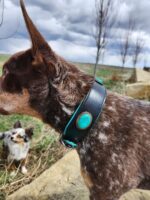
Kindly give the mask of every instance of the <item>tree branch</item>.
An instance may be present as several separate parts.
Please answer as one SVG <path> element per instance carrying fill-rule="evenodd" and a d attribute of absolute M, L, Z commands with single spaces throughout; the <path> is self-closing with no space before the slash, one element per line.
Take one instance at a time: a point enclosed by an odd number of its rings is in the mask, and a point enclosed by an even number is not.
<path fill-rule="evenodd" d="M 136 40 L 135 45 L 133 48 L 132 61 L 134 69 L 135 68 L 139 60 L 140 55 L 144 47 L 144 40 L 141 35 L 141 34 L 140 32 L 137 36 Z"/>
<path fill-rule="evenodd" d="M 0 28 L 2 26 L 4 19 L 4 13 L 5 1 L 4 0 L 0 0 L 0 4 L 2 4 L 2 11 L 1 15 Z"/>
<path fill-rule="evenodd" d="M 125 34 L 121 41 L 119 46 L 120 50 L 120 54 L 122 65 L 123 70 L 125 65 L 125 64 L 127 61 L 127 57 L 130 53 L 131 39 L 133 31 L 135 27 L 135 21 L 132 16 L 129 16 L 128 24 L 127 25 L 127 29 Z"/>
<path fill-rule="evenodd" d="M 110 33 L 112 28 L 116 21 L 117 16 L 115 12 L 114 14 L 115 7 L 114 9 L 115 2 L 118 0 L 95 0 L 96 17 L 95 24 L 95 31 L 94 38 L 96 42 L 96 48 L 97 48 L 95 65 L 94 70 L 94 77 L 96 73 L 96 70 L 99 60 L 101 60 L 103 55 L 104 55 L 105 49 L 107 45 L 108 41 L 108 36 Z"/>
<path fill-rule="evenodd" d="M 2 5 L 2 10 L 0 24 L 0 28 L 1 28 L 4 22 L 4 16 L 5 4 L 5 0 L 0 0 L 0 5 Z M 9 35 L 2 37 L 0 37 L 0 40 L 4 39 L 8 39 L 14 36 L 17 32 L 19 28 L 19 24 L 20 26 L 19 22 L 19 20 L 16 27 L 17 28 L 13 31 L 14 32 L 9 34 Z"/>

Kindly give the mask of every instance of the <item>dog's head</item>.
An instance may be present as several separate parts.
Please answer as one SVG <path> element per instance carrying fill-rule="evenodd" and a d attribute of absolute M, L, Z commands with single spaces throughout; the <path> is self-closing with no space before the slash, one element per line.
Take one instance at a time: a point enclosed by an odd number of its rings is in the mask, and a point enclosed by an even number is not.
<path fill-rule="evenodd" d="M 21 1 L 21 6 L 23 14 L 31 39 L 32 43 L 32 47 L 25 51 L 17 53 L 11 57 L 3 66 L 2 75 L 0 83 L 1 87 L 0 102 L 0 110 L 2 114 L 20 113 L 27 114 L 35 116 L 40 117 L 38 112 L 31 108 L 31 104 L 33 101 L 37 101 L 42 98 L 46 98 L 49 92 L 48 87 L 49 89 L 49 83 L 55 76 L 57 72 L 56 65 L 58 58 L 38 31 L 27 14 L 23 1 Z M 35 105 L 38 102 L 34 102 Z"/>
<path fill-rule="evenodd" d="M 10 130 L 3 133 L 2 133 L 0 138 L 3 139 L 4 139 L 5 144 L 9 145 L 9 144 L 13 143 L 17 144 L 21 144 L 28 143 L 31 139 L 33 135 L 33 128 L 28 128 L 24 129 L 19 121 L 17 121 L 14 125 L 13 129 Z"/>
<path fill-rule="evenodd" d="M 26 51 L 20 52 L 14 55 L 4 64 L 3 69 L 2 76 L 0 79 L 0 113 L 5 114 L 10 114 L 14 113 L 25 114 L 41 118 L 45 121 L 49 123 L 49 122 L 60 121 L 59 116 L 64 116 L 71 115 L 76 104 L 82 99 L 89 87 L 86 85 L 88 81 L 85 79 L 88 78 L 82 74 L 75 66 L 67 62 L 63 59 L 54 53 L 54 52 L 39 32 L 36 27 L 31 20 L 27 13 L 24 5 L 23 0 L 21 0 L 21 6 L 26 25 L 32 42 L 32 47 Z M 65 124 L 65 120 L 63 120 Z"/>

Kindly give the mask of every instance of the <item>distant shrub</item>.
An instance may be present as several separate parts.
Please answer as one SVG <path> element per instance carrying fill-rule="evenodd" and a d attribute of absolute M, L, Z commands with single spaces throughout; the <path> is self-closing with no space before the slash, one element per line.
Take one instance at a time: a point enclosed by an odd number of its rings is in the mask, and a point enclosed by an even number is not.
<path fill-rule="evenodd" d="M 110 80 L 115 81 L 122 81 L 122 79 L 119 74 L 118 76 L 118 73 L 114 72 L 111 77 Z"/>

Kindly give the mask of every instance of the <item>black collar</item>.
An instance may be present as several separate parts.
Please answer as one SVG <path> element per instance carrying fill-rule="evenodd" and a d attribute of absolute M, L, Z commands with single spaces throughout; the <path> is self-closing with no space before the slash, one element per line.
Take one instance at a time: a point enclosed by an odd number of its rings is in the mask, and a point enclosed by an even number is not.
<path fill-rule="evenodd" d="M 96 80 L 93 84 L 91 89 L 90 90 L 87 95 L 80 104 L 71 117 L 67 125 L 66 126 L 64 131 L 62 135 L 61 142 L 66 146 L 72 148 L 76 148 L 83 140 L 88 134 L 90 130 L 94 125 L 97 121 L 100 116 L 103 109 L 104 104 L 107 96 L 106 89 L 101 82 L 102 81 Z"/>

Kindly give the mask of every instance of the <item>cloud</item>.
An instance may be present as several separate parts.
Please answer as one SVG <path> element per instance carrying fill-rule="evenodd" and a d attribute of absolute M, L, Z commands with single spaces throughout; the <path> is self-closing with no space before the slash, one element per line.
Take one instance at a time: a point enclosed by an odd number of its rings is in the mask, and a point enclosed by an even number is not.
<path fill-rule="evenodd" d="M 71 61 L 86 62 L 94 62 L 95 58 L 95 50 L 97 50 L 93 47 L 90 47 L 77 44 L 73 43 L 72 42 L 60 39 L 59 39 L 56 41 L 49 42 L 49 43 L 55 51 L 56 52 Z"/>
<path fill-rule="evenodd" d="M 1 40 L 1 46 L 3 47 L 2 50 L 0 48 L 0 53 L 5 53 L 9 54 L 21 51 L 28 49 L 31 45 L 29 40 L 28 39 L 18 38 L 11 38 L 7 40 L 7 42 L 6 44 L 6 40 Z M 9 46 L 8 44 L 9 42 Z"/>
<path fill-rule="evenodd" d="M 26 0 L 25 3 L 29 14 L 40 31 L 49 43 L 54 49 L 59 54 L 69 60 L 75 61 L 86 62 L 94 62 L 96 53 L 95 42 L 93 38 L 94 10 L 95 7 L 94 0 L 86 0 L 86 2 L 79 0 L 64 0 L 50 1 L 37 0 L 29 1 L 31 0 Z M 132 46 L 134 45 L 134 41 L 137 35 L 140 31 L 145 41 L 145 55 L 143 52 L 143 61 L 145 56 L 149 65 L 150 63 L 149 55 L 150 53 L 150 49 L 149 45 L 150 41 L 150 23 L 149 19 L 150 15 L 149 11 L 150 7 L 150 0 L 145 0 L 137 2 L 137 0 L 122 0 L 120 5 L 116 5 L 116 12 L 118 12 L 119 25 L 116 25 L 109 36 L 109 47 L 104 60 L 105 64 L 120 65 L 120 60 L 118 46 L 122 36 L 126 33 L 127 29 L 128 16 L 132 14 L 135 18 L 136 23 L 137 27 L 132 37 Z M 5 0 L 5 8 L 4 23 L 2 27 L 0 27 L 0 38 L 6 37 L 17 31 L 17 32 L 13 37 L 6 40 L 0 40 L 0 52 L 5 53 L 14 53 L 18 51 L 26 49 L 30 47 L 29 35 L 28 35 L 22 15 L 19 5 L 19 0 Z M 127 65 L 131 65 L 131 57 Z M 142 62 L 139 64 L 142 65 Z M 0 13 L 1 15 L 1 8 Z"/>

